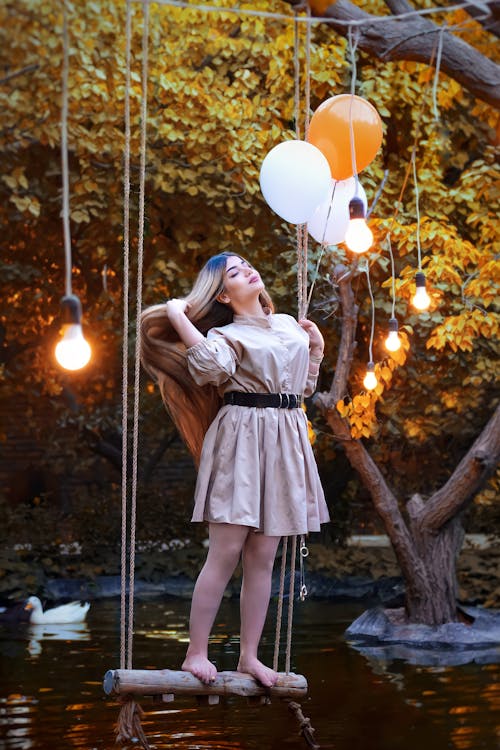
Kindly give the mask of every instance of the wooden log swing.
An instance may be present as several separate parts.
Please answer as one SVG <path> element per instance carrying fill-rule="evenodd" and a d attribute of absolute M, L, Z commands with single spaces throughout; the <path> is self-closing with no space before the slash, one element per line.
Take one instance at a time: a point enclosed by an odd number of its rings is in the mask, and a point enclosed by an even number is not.
<path fill-rule="evenodd" d="M 142 709 L 135 699 L 139 696 L 151 696 L 155 701 L 170 702 L 177 696 L 194 696 L 199 702 L 210 705 L 218 703 L 221 697 L 234 696 L 246 697 L 252 703 L 269 703 L 272 697 L 285 701 L 298 720 L 301 733 L 310 748 L 319 748 L 313 738 L 314 730 L 294 699 L 303 698 L 307 695 L 307 679 L 303 676 L 290 672 L 290 664 L 297 541 L 297 537 L 292 537 L 290 581 L 286 643 L 285 672 L 278 672 L 278 664 L 288 538 L 284 536 L 273 667 L 279 676 L 276 684 L 270 688 L 265 687 L 249 674 L 227 671 L 218 673 L 212 683 L 206 685 L 189 672 L 166 669 L 132 669 L 134 617 L 135 548 L 140 367 L 140 330 L 138 326 L 135 347 L 135 362 L 131 492 L 130 516 L 127 508 L 128 496 L 128 359 L 129 313 L 128 308 L 130 261 L 130 134 L 131 46 L 131 4 L 135 0 L 127 0 L 126 39 L 124 194 L 124 318 L 123 323 L 122 382 L 122 521 L 120 669 L 109 669 L 104 676 L 103 687 L 106 695 L 118 697 L 121 707 L 116 728 L 117 742 L 138 742 L 146 750 L 150 750 L 150 746 L 141 726 Z M 144 238 L 148 56 L 149 2 L 143 2 L 139 200 L 137 251 L 137 272 L 136 319 L 140 320 L 142 301 L 142 277 Z M 302 232 L 298 244 L 298 286 L 299 316 L 305 317 L 307 308 L 307 233 Z M 307 593 L 303 578 L 303 562 L 308 553 L 302 536 L 300 546 L 300 598 L 304 599 Z M 298 28 L 295 23 L 296 76 L 298 80 Z M 309 56 L 310 30 L 307 26 L 307 61 Z M 130 518 L 130 539 L 127 541 L 127 518 Z M 64 42 L 66 55 L 69 41 L 65 34 Z M 127 547 L 129 551 L 129 570 L 127 575 Z M 128 611 L 126 606 L 127 588 L 129 592 Z M 298 100 L 295 113 L 298 120 Z M 306 112 L 310 109 L 307 101 Z"/>
<path fill-rule="evenodd" d="M 208 684 L 202 682 L 189 672 L 165 669 L 161 670 L 117 669 L 106 672 L 103 683 L 104 692 L 108 695 L 122 695 L 161 696 L 162 702 L 170 702 L 177 696 L 192 696 L 209 699 L 205 702 L 211 705 L 219 702 L 219 698 L 232 695 L 250 698 L 263 698 L 265 703 L 270 698 L 298 699 L 307 696 L 307 681 L 304 676 L 292 673 L 280 673 L 276 685 L 270 688 L 265 688 L 249 674 L 231 671 L 218 672 L 214 681 Z"/>

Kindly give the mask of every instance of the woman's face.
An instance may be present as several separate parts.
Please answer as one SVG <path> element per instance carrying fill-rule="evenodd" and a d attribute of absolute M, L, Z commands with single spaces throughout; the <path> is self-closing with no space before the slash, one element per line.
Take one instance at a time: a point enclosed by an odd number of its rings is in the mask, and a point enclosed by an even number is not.
<path fill-rule="evenodd" d="M 245 260 L 237 256 L 230 256 L 227 260 L 224 275 L 224 291 L 221 297 L 228 298 L 222 300 L 238 307 L 245 304 L 248 301 L 254 301 L 257 296 L 264 290 L 264 285 L 258 272 Z"/>

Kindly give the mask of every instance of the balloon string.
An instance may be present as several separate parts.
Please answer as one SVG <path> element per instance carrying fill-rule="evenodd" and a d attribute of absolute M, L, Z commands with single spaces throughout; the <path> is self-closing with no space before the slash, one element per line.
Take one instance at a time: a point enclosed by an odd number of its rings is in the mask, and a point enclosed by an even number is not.
<path fill-rule="evenodd" d="M 328 227 L 328 223 L 332 209 L 337 183 L 337 181 L 333 181 L 333 184 L 331 198 L 329 204 L 323 235 L 321 243 L 322 245 L 325 243 L 327 227 Z"/>
<path fill-rule="evenodd" d="M 299 29 L 297 13 L 295 13 L 294 26 L 294 107 L 295 131 L 296 139 L 300 140 L 300 71 L 299 48 L 300 39 L 299 38 Z"/>

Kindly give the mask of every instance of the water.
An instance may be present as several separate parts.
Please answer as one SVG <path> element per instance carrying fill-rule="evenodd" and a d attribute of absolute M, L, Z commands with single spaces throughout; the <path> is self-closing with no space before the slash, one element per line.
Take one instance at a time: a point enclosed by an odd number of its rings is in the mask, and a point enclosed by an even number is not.
<path fill-rule="evenodd" d="M 307 676 L 310 696 L 302 702 L 303 712 L 310 717 L 319 746 L 339 750 L 481 750 L 494 750 L 500 746 L 500 665 L 471 665 L 449 668 L 423 668 L 396 661 L 389 663 L 371 662 L 343 641 L 342 632 L 364 607 L 310 601 L 296 605 L 292 670 Z M 93 602 L 85 625 L 71 626 L 0 628 L 0 750 L 38 750 L 80 748 L 87 750 L 115 749 L 113 727 L 119 711 L 116 702 L 102 693 L 102 678 L 107 670 L 119 667 L 119 601 L 109 600 Z M 151 743 L 159 749 L 202 750 L 293 750 L 307 747 L 287 706 L 278 700 L 267 706 L 249 705 L 245 699 L 234 697 L 213 707 L 198 707 L 193 698 L 177 698 L 174 703 L 158 705 L 146 696 L 139 700 L 145 712 L 142 725 Z M 136 601 L 134 664 L 136 668 L 179 668 L 186 645 L 189 601 L 163 599 Z M 238 602 L 224 601 L 210 653 L 220 669 L 234 669 L 237 660 L 238 640 Z M 272 623 L 265 633 L 262 656 L 271 663 L 275 629 Z"/>

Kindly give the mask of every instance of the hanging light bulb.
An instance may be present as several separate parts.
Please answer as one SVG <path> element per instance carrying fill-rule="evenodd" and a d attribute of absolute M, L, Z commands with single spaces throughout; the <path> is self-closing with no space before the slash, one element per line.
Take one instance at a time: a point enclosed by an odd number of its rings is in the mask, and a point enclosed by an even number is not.
<path fill-rule="evenodd" d="M 367 251 L 371 246 L 373 242 L 373 235 L 366 223 L 365 216 L 365 208 L 362 200 L 358 197 L 354 196 L 349 203 L 349 213 L 350 219 L 345 238 L 345 243 L 349 250 L 359 254 Z"/>
<path fill-rule="evenodd" d="M 396 318 L 390 317 L 388 325 L 388 329 L 389 333 L 385 341 L 385 346 L 387 350 L 391 352 L 395 352 L 399 350 L 401 346 L 401 342 L 399 338 L 398 331 L 398 322 Z"/>
<path fill-rule="evenodd" d="M 374 362 L 368 362 L 367 367 L 367 371 L 363 383 L 367 390 L 373 390 L 377 386 L 378 382 L 375 373 L 375 366 Z"/>
<path fill-rule="evenodd" d="M 420 311 L 424 311 L 428 309 L 431 300 L 426 290 L 426 282 L 425 273 L 418 271 L 415 276 L 416 286 L 416 291 L 412 301 L 413 306 Z"/>
<path fill-rule="evenodd" d="M 82 310 L 80 300 L 74 295 L 67 295 L 61 299 L 61 306 L 63 318 L 62 333 L 62 337 L 56 346 L 55 351 L 55 356 L 58 363 L 65 369 L 75 371 L 83 368 L 89 362 L 91 355 L 91 350 L 90 346 L 83 336 L 81 322 Z"/>

